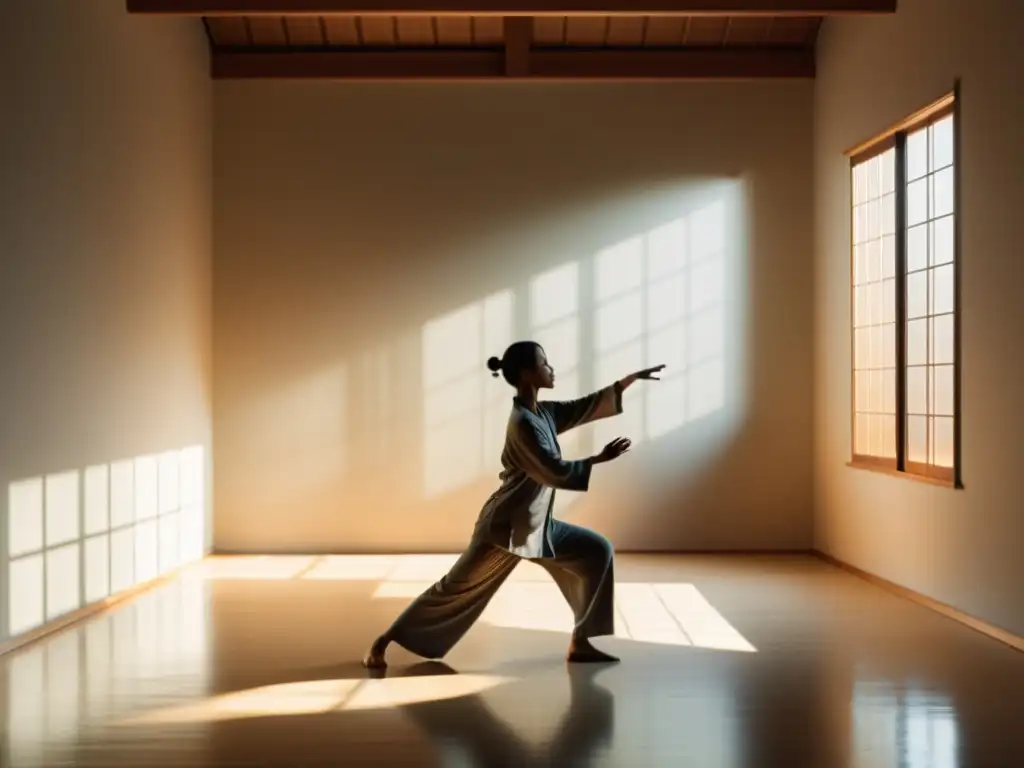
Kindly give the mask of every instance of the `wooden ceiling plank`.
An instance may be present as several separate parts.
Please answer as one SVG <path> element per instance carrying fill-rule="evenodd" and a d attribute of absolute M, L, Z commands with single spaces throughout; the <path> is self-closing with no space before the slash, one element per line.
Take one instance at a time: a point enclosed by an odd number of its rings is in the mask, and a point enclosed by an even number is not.
<path fill-rule="evenodd" d="M 334 46 L 356 46 L 360 44 L 361 40 L 355 17 L 349 16 L 327 16 L 323 18 L 327 44 Z"/>
<path fill-rule="evenodd" d="M 438 41 L 438 45 L 455 47 L 471 45 L 473 41 L 471 17 L 467 16 L 444 16 L 435 18 Z"/>
<path fill-rule="evenodd" d="M 640 50 L 561 51 L 535 48 L 530 54 L 528 74 L 510 77 L 506 73 L 506 57 L 502 50 L 466 51 L 361 51 L 346 53 L 275 53 L 217 52 L 213 53 L 212 72 L 215 79 L 254 79 L 403 80 L 464 81 L 526 79 L 568 81 L 752 80 L 770 78 L 811 78 L 815 75 L 813 50 L 801 48 L 720 48 L 716 49 Z"/>
<path fill-rule="evenodd" d="M 557 17 L 543 16 L 534 18 L 534 40 L 537 45 L 555 46 L 564 44 L 566 34 L 566 17 Z"/>
<path fill-rule="evenodd" d="M 728 35 L 725 39 L 724 44 L 729 45 L 751 45 L 762 46 L 766 44 L 768 39 L 768 31 L 771 21 L 771 17 L 737 17 L 732 20 L 728 28 Z"/>
<path fill-rule="evenodd" d="M 476 45 L 485 46 L 502 46 L 504 38 L 502 21 L 502 17 L 484 16 L 479 16 L 474 18 L 473 27 L 473 40 Z"/>
<path fill-rule="evenodd" d="M 292 46 L 321 46 L 326 43 L 322 26 L 322 17 L 314 16 L 292 16 L 285 18 L 285 22 L 288 39 Z"/>
<path fill-rule="evenodd" d="M 774 17 L 769 42 L 774 45 L 798 45 L 806 43 L 814 19 L 809 17 Z"/>
<path fill-rule="evenodd" d="M 609 16 L 574 16 L 567 19 L 565 34 L 565 45 L 570 46 L 595 47 L 603 46 L 607 40 Z"/>
<path fill-rule="evenodd" d="M 729 36 L 730 28 L 738 19 L 731 20 L 727 17 L 715 18 L 698 17 L 691 19 L 687 32 L 686 45 L 703 46 L 712 45 L 717 46 L 725 44 Z"/>
<path fill-rule="evenodd" d="M 286 46 L 288 42 L 284 17 L 280 16 L 259 16 L 248 19 L 253 45 L 258 46 Z"/>
<path fill-rule="evenodd" d="M 686 30 L 686 18 L 663 16 L 651 16 L 648 22 L 644 44 L 651 47 L 668 47 L 678 45 Z"/>
<path fill-rule="evenodd" d="M 395 34 L 396 26 L 394 17 L 363 16 L 359 20 L 359 28 L 361 32 L 361 41 L 363 45 L 372 46 L 393 46 L 397 43 Z"/>
<path fill-rule="evenodd" d="M 433 46 L 437 44 L 432 21 L 432 17 L 420 16 L 400 16 L 396 18 L 397 39 L 398 45 L 417 46 Z"/>
<path fill-rule="evenodd" d="M 646 21 L 646 16 L 633 16 L 631 17 L 609 17 L 607 44 L 613 47 L 638 47 L 642 45 L 644 40 Z"/>
<path fill-rule="evenodd" d="M 721 15 L 737 16 L 752 15 L 827 15 L 895 12 L 898 0 L 124 0 L 130 13 L 171 14 L 201 16 L 240 15 L 318 15 L 344 13 L 367 15 L 425 14 L 429 15 L 464 14 L 504 16 L 509 15 Z"/>
<path fill-rule="evenodd" d="M 244 46 L 250 44 L 249 33 L 244 17 L 214 17 L 206 19 L 208 33 L 215 46 Z"/>

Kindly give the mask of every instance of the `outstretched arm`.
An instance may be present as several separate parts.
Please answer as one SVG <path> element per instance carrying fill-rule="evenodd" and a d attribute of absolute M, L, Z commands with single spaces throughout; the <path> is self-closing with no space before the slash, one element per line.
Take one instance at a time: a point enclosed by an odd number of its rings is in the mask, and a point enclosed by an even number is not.
<path fill-rule="evenodd" d="M 638 380 L 660 380 L 656 374 L 660 373 L 666 366 L 662 364 L 657 366 L 639 371 L 629 375 L 620 380 L 616 383 L 624 390 Z"/>
<path fill-rule="evenodd" d="M 570 401 L 544 401 L 538 404 L 552 415 L 556 429 L 556 433 L 560 434 L 585 424 L 622 413 L 622 392 L 639 379 L 658 379 L 655 375 L 665 368 L 664 364 L 628 375 L 609 386 L 582 398 Z"/>
<path fill-rule="evenodd" d="M 622 410 L 622 386 L 617 381 L 614 385 L 604 388 L 584 397 L 569 401 L 543 401 L 538 404 L 552 416 L 555 426 L 556 433 L 560 434 L 582 425 L 604 418 L 620 414 Z"/>

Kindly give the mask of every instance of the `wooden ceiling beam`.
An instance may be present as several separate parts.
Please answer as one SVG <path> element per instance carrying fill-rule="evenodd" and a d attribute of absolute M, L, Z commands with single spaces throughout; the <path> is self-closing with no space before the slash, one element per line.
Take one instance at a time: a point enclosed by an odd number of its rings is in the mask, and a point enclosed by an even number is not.
<path fill-rule="evenodd" d="M 533 18 L 522 16 L 504 17 L 503 27 L 504 31 L 504 51 L 505 73 L 506 77 L 525 77 L 529 75 L 531 54 L 531 45 L 533 33 Z"/>
<path fill-rule="evenodd" d="M 815 71 L 814 51 L 806 48 L 734 49 L 627 50 L 578 51 L 538 48 L 529 51 L 529 59 L 510 64 L 503 49 L 485 50 L 276 52 L 214 51 L 210 68 L 215 79 L 302 79 L 366 81 L 514 81 L 518 80 L 579 81 L 644 81 L 749 80 L 771 78 L 813 78 Z"/>
<path fill-rule="evenodd" d="M 167 14 L 202 16 L 306 15 L 355 14 L 362 15 L 449 15 L 558 15 L 702 15 L 757 16 L 870 14 L 895 12 L 898 0 L 126 0 L 127 10 L 132 13 Z"/>

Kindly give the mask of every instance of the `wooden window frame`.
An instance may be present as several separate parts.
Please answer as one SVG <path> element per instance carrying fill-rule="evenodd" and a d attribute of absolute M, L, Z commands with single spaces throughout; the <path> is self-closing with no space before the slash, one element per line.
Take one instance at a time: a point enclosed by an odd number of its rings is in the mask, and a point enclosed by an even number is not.
<path fill-rule="evenodd" d="M 895 264 L 896 382 L 896 458 L 857 454 L 854 448 L 856 426 L 854 345 L 855 317 L 854 244 L 851 230 L 850 249 L 851 279 L 850 283 L 851 383 L 851 466 L 959 489 L 963 488 L 961 472 L 961 308 L 960 273 L 961 233 L 961 162 L 959 81 L 950 93 L 875 138 L 848 150 L 851 200 L 853 192 L 853 175 L 855 167 L 895 147 Z M 953 467 L 942 467 L 908 460 L 907 455 L 907 270 L 907 225 L 906 140 L 909 135 L 951 115 L 953 119 L 953 290 Z"/>

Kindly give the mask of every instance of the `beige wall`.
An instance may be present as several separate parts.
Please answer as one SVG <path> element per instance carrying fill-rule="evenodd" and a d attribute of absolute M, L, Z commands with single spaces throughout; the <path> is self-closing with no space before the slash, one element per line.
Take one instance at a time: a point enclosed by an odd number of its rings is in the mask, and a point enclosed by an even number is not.
<path fill-rule="evenodd" d="M 1024 204 L 1024 151 L 1021 136 L 1024 113 L 1020 81 L 1024 59 L 1018 31 L 1024 27 L 1024 5 L 1006 0 L 903 0 L 895 17 L 831 20 L 823 27 L 815 101 L 817 238 L 816 253 L 816 545 L 834 556 L 1017 633 L 1024 634 L 1024 559 L 1019 554 L 1024 531 L 1019 478 L 1024 459 L 1024 401 L 1020 398 L 1022 305 L 1021 209 Z M 847 468 L 850 446 L 850 353 L 849 176 L 842 150 L 879 132 L 950 90 L 957 76 L 962 84 L 961 215 L 963 490 L 956 491 Z"/>
<path fill-rule="evenodd" d="M 603 333 L 594 318 L 614 315 L 595 292 L 595 254 L 625 242 L 613 264 L 628 264 L 631 239 L 678 219 L 723 235 L 721 295 L 708 282 L 709 269 L 696 268 L 685 278 L 719 313 L 689 326 L 709 349 L 718 341 L 719 384 L 706 368 L 690 372 L 691 403 L 683 404 L 681 382 L 638 385 L 613 431 L 634 437 L 638 448 L 617 464 L 598 468 L 590 495 L 569 500 L 568 518 L 598 527 L 622 549 L 806 547 L 811 543 L 812 86 L 808 83 L 648 85 L 390 85 L 278 82 L 223 82 L 215 86 L 215 547 L 230 551 L 438 551 L 463 547 L 483 501 L 496 486 L 494 452 L 499 449 L 511 391 L 485 375 L 483 362 L 511 337 L 537 336 L 531 323 L 530 286 L 535 277 L 569 264 L 576 282 L 541 279 L 553 291 L 541 311 L 573 310 L 568 299 L 577 296 L 577 344 L 547 343 L 566 395 L 604 384 L 638 364 L 646 340 L 625 346 L 618 363 L 593 351 Z M 565 449 L 581 455 L 599 447 L 610 433 L 587 431 Z M 648 337 L 678 373 L 680 345 Z M 650 426 L 644 420 L 645 388 L 655 398 Z M 628 342 L 628 316 L 609 319 Z M 716 203 L 724 215 L 719 225 L 706 223 Z M 450 407 L 448 418 L 435 423 L 435 408 Z"/>
<path fill-rule="evenodd" d="M 211 431 L 210 327 L 212 107 L 205 38 L 200 25 L 190 20 L 128 18 L 122 0 L 5 0 L 0 6 L 0 338 L 0 483 L 1 541 L 8 544 L 11 499 L 30 518 L 42 509 L 25 509 L 19 489 L 41 488 L 45 478 L 58 477 L 50 514 L 84 514 L 84 469 L 193 446 L 209 447 Z M 73 568 L 48 586 L 71 590 L 58 599 L 70 599 L 81 583 Z M 0 573 L 0 607 L 9 598 L 7 563 Z M 14 599 L 36 600 L 25 585 Z M 79 566 L 84 569 L 85 546 L 78 549 Z M 68 479 L 79 495 L 67 497 Z"/>

